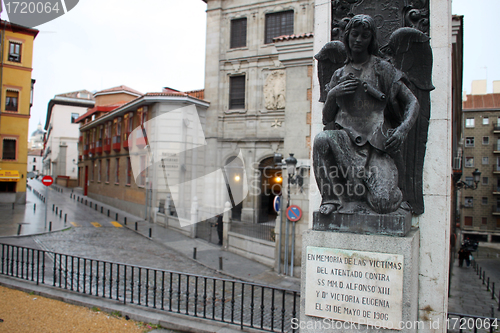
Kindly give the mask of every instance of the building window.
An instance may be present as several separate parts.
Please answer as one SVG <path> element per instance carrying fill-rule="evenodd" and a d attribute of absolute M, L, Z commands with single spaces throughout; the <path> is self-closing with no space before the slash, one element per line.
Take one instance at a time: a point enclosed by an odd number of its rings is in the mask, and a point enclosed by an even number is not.
<path fill-rule="evenodd" d="M 2 155 L 2 159 L 5 160 L 16 160 L 16 139 L 3 139 Z"/>
<path fill-rule="evenodd" d="M 130 157 L 127 157 L 127 169 L 126 184 L 129 185 L 131 184 L 132 172 L 131 161 Z"/>
<path fill-rule="evenodd" d="M 465 157 L 465 165 L 463 166 L 468 167 L 474 167 L 474 157 Z"/>
<path fill-rule="evenodd" d="M 482 124 L 484 125 L 488 125 L 489 123 L 489 118 L 487 117 L 483 117 Z"/>
<path fill-rule="evenodd" d="M 472 208 L 473 206 L 473 197 L 465 197 L 464 206 L 464 207 L 468 208 Z"/>
<path fill-rule="evenodd" d="M 485 145 L 489 145 L 489 138 L 488 136 L 484 136 L 482 139 L 482 144 Z"/>
<path fill-rule="evenodd" d="M 469 216 L 465 216 L 464 219 L 464 225 L 467 226 L 472 226 L 473 222 L 473 217 Z"/>
<path fill-rule="evenodd" d="M 230 78 L 230 83 L 229 104 L 229 109 L 245 109 L 245 76 L 234 76 Z"/>
<path fill-rule="evenodd" d="M 5 110 L 10 111 L 18 111 L 18 107 L 19 93 L 20 92 L 16 91 L 7 90 L 6 93 L 6 99 Z"/>
<path fill-rule="evenodd" d="M 115 179 L 115 184 L 118 184 L 119 182 L 119 158 L 116 158 L 116 162 Z"/>
<path fill-rule="evenodd" d="M 265 18 L 265 44 L 273 43 L 273 38 L 285 35 L 292 35 L 294 32 L 294 14 L 293 10 L 291 11 L 287 11 L 267 14 Z"/>
<path fill-rule="evenodd" d="M 33 165 L 33 170 L 31 171 L 36 171 L 36 165 Z"/>
<path fill-rule="evenodd" d="M 485 225 L 487 224 L 487 218 L 486 217 L 482 217 L 482 224 Z"/>
<path fill-rule="evenodd" d="M 465 127 L 468 128 L 473 128 L 475 125 L 475 119 L 473 118 L 466 118 L 466 122 Z"/>
<path fill-rule="evenodd" d="M 247 30 L 247 20 L 246 18 L 243 18 L 239 19 L 235 19 L 231 20 L 231 29 L 230 44 L 230 48 L 235 48 L 244 47 L 246 46 Z"/>
<path fill-rule="evenodd" d="M 98 164 L 97 177 L 97 181 L 100 182 L 101 182 L 101 174 L 102 160 L 99 160 L 97 166 Z"/>
<path fill-rule="evenodd" d="M 33 158 L 33 162 L 36 162 L 36 158 L 37 157 Z"/>
<path fill-rule="evenodd" d="M 468 176 L 466 177 L 465 178 L 465 183 L 470 186 L 473 186 L 474 178 L 469 176 Z"/>
<path fill-rule="evenodd" d="M 79 116 L 79 114 L 77 113 L 71 113 L 71 123 L 76 123 L 76 120 Z"/>
<path fill-rule="evenodd" d="M 109 183 L 110 175 L 110 159 L 106 159 L 106 182 Z"/>
<path fill-rule="evenodd" d="M 488 197 L 482 197 L 482 205 L 487 205 L 488 203 Z"/>
<path fill-rule="evenodd" d="M 474 147 L 474 137 L 466 137 L 465 140 L 465 147 Z"/>
<path fill-rule="evenodd" d="M 19 43 L 14 42 L 10 41 L 9 44 L 9 53 L 8 60 L 10 61 L 17 62 L 21 62 L 21 51 L 22 45 Z"/>
<path fill-rule="evenodd" d="M 489 163 L 489 157 L 482 157 L 482 164 L 484 165 L 488 165 Z"/>
<path fill-rule="evenodd" d="M 489 179 L 488 177 L 482 177 L 482 185 L 488 185 Z"/>
<path fill-rule="evenodd" d="M 496 170 L 494 171 L 500 171 L 500 157 L 497 157 L 496 166 Z"/>

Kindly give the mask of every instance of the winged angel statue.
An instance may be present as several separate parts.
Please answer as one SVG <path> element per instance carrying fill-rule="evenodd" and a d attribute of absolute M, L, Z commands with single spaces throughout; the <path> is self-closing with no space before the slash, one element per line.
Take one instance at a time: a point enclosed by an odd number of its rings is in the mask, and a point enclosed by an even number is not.
<path fill-rule="evenodd" d="M 403 209 L 417 215 L 423 213 L 422 175 L 430 110 L 430 91 L 434 89 L 431 82 L 432 54 L 428 36 L 413 28 L 400 28 L 393 32 L 387 45 L 379 49 L 376 23 L 369 15 L 355 15 L 345 26 L 343 41 L 332 41 L 326 44 L 315 57 L 318 61 L 318 73 L 321 89 L 320 102 L 324 102 L 323 113 L 324 131 L 316 135 L 313 151 L 313 162 L 316 180 L 322 196 L 320 213 L 326 215 L 337 213 L 345 214 L 366 213 L 388 214 Z"/>

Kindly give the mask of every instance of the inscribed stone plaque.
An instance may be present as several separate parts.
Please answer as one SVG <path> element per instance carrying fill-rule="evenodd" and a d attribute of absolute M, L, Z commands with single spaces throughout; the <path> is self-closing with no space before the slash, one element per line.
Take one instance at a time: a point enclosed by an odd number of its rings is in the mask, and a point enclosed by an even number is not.
<path fill-rule="evenodd" d="M 399 328 L 402 317 L 402 300 L 404 259 L 402 255 L 357 251 L 307 246 L 305 302 L 305 315 L 351 322 L 386 328 Z"/>

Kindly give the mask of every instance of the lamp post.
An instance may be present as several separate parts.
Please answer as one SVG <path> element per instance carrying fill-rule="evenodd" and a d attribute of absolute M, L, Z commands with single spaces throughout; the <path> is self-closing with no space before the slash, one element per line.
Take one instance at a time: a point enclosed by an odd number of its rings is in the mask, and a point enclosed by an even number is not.
<path fill-rule="evenodd" d="M 469 189 L 476 190 L 480 181 L 481 172 L 476 168 L 472 173 L 473 177 L 473 184 L 472 185 L 459 179 L 456 183 L 457 190 L 458 189 Z"/>
<path fill-rule="evenodd" d="M 287 209 L 290 205 L 290 185 L 294 180 L 295 170 L 297 163 L 297 159 L 293 156 L 294 154 L 290 152 L 290 156 L 285 160 L 287 170 L 288 178 L 288 188 Z M 284 266 L 284 272 L 286 276 L 288 273 L 288 262 L 289 240 L 289 220 L 287 216 L 286 221 L 286 234 L 285 243 Z M 293 226 L 292 231 L 292 241 L 290 273 L 293 277 L 293 269 L 295 237 L 295 226 Z"/>

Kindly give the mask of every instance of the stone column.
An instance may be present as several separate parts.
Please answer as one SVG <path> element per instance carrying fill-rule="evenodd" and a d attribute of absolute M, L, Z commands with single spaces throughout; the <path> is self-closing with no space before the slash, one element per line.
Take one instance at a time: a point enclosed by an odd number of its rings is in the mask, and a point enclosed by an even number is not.
<path fill-rule="evenodd" d="M 230 213 L 231 205 L 228 201 L 225 204 L 225 210 L 223 214 L 223 249 L 227 249 L 229 245 L 228 242 L 228 233 L 230 230 Z"/>

